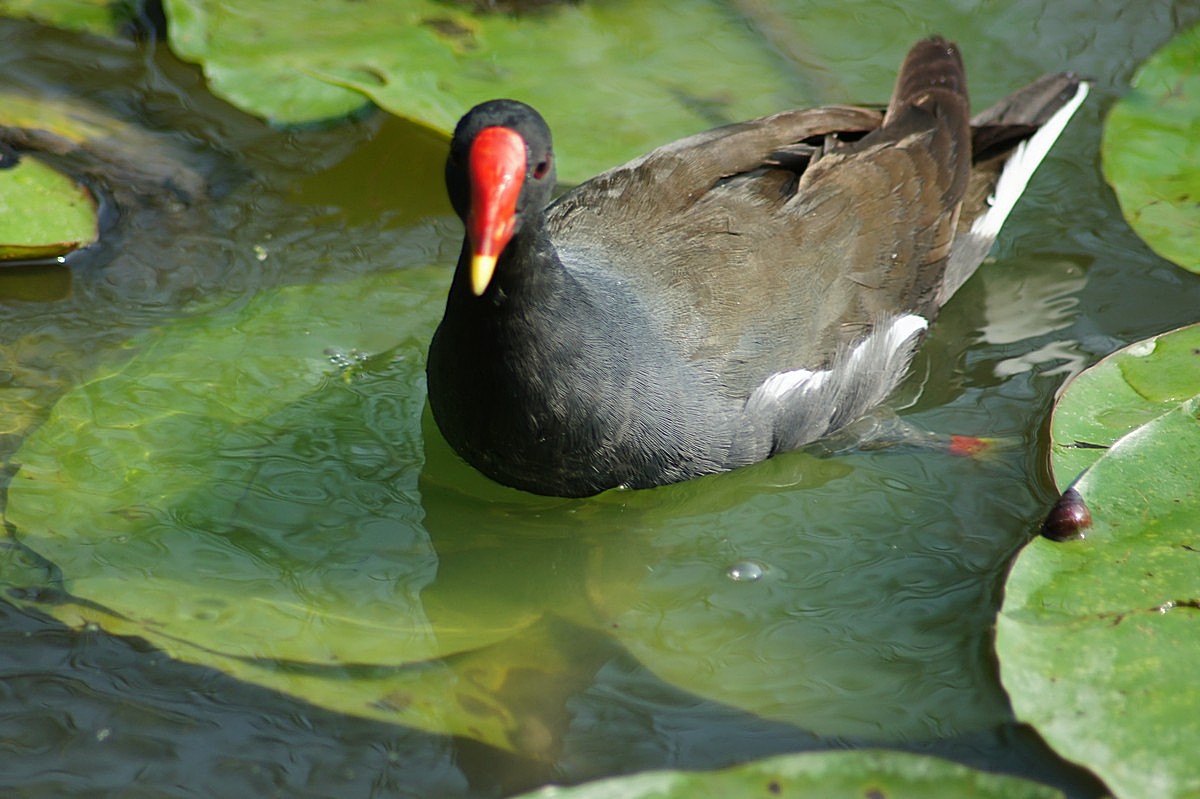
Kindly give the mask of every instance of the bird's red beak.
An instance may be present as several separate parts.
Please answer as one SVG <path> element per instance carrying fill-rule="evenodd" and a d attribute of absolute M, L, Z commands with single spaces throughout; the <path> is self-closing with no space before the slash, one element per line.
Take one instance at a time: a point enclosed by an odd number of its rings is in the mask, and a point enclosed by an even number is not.
<path fill-rule="evenodd" d="M 470 148 L 468 163 L 470 186 L 470 208 L 466 226 L 472 250 L 470 274 L 472 292 L 478 296 L 482 295 L 491 281 L 498 258 L 513 234 L 517 201 L 523 185 L 527 162 L 525 142 L 519 134 L 508 128 L 495 126 L 483 129 L 475 138 Z"/>

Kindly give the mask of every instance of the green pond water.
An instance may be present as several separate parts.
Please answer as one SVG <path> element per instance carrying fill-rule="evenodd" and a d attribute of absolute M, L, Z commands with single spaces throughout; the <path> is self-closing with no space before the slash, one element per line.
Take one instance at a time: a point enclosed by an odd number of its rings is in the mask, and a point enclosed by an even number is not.
<path fill-rule="evenodd" d="M 994 25 L 1036 25 L 1028 40 L 918 24 L 960 40 L 981 105 L 1045 71 L 1070 68 L 1095 78 L 1095 90 L 1032 183 L 988 262 L 940 315 L 896 404 L 907 422 L 926 430 L 998 437 L 1005 443 L 989 457 L 963 460 L 934 451 L 805 452 L 690 484 L 569 501 L 532 497 L 491 485 L 449 454 L 424 410 L 423 350 L 438 316 L 462 234 L 440 184 L 445 142 L 423 128 L 373 113 L 327 129 L 276 130 L 210 96 L 199 71 L 151 43 L 116 42 L 0 19 L 0 88 L 96 106 L 142 129 L 205 188 L 185 198 L 128 203 L 97 246 L 59 266 L 0 268 L 0 452 L 4 455 L 8 529 L 0 619 L 0 781 L 5 796 L 482 797 L 656 767 L 712 768 L 783 751 L 873 745 L 940 754 L 981 768 L 1035 777 L 1084 798 L 1100 789 L 1013 720 L 992 656 L 992 626 L 1007 566 L 1053 501 L 1044 430 L 1056 392 L 1067 377 L 1123 344 L 1196 320 L 1200 281 L 1154 256 L 1127 228 L 1099 170 L 1101 119 L 1141 60 L 1200 15 L 1194 3 L 1026 3 L 993 13 Z"/>

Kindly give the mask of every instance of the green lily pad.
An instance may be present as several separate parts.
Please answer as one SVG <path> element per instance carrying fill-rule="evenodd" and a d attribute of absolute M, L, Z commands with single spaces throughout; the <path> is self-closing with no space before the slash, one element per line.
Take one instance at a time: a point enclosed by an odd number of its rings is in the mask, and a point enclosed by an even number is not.
<path fill-rule="evenodd" d="M 475 739 L 534 758 L 553 760 L 552 746 L 564 735 L 556 709 L 588 683 L 597 667 L 614 656 L 613 647 L 597 647 L 584 640 L 579 629 L 553 617 L 523 628 L 490 644 L 437 659 L 404 662 L 403 642 L 395 642 L 397 653 L 395 665 L 347 664 L 325 665 L 230 654 L 197 646 L 191 641 L 174 637 L 183 630 L 163 615 L 152 618 L 127 618 L 91 601 L 63 600 L 44 579 L 45 561 L 33 561 L 18 547 L 0 551 L 0 571 L 5 583 L 22 588 L 11 592 L 9 600 L 50 614 L 71 627 L 96 627 L 114 634 L 145 639 L 177 659 L 220 670 L 238 679 L 267 687 L 338 712 L 409 726 L 440 734 L 454 734 Z M 264 653 L 288 630 L 265 632 Z M 531 713 L 527 693 L 530 685 L 536 686 L 537 706 Z M 386 630 L 373 631 L 378 641 L 390 640 Z M 102 597 L 120 605 L 120 597 L 110 594 Z M 398 615 L 398 627 L 413 621 Z"/>
<path fill-rule="evenodd" d="M 0 260 L 26 260 L 61 256 L 94 242 L 98 236 L 98 214 L 96 205 L 89 191 L 73 180 L 34 158 L 25 157 L 12 167 L 0 170 Z"/>
<path fill-rule="evenodd" d="M 166 0 L 171 48 L 182 58 L 202 65 L 214 93 L 246 110 L 283 124 L 316 122 L 353 112 L 372 103 L 445 134 L 472 104 L 496 97 L 513 97 L 538 106 L 554 130 L 559 178 L 572 184 L 671 140 L 718 125 L 798 106 L 838 102 L 886 104 L 906 44 L 931 32 L 926 20 L 937 18 L 941 30 L 964 41 L 990 42 L 997 46 L 968 49 L 969 70 L 980 109 L 1014 88 L 1011 70 L 1003 69 L 1002 53 L 1023 52 L 1029 36 L 1003 10 L 928 1 L 867 9 L 828 0 L 800 4 L 763 0 L 754 3 L 701 0 L 682 5 L 661 0 L 611 0 L 607 2 L 491 3 L 432 0 L 359 0 L 347 14 L 313 0 Z M 1044 71 L 1078 65 L 1044 62 Z"/>
<path fill-rule="evenodd" d="M 69 29 L 80 30 L 103 35 L 111 35 L 117 32 L 122 21 L 121 10 L 123 4 L 105 0 L 0 0 L 0 15 L 27 18 Z"/>
<path fill-rule="evenodd" d="M 1200 703 L 1192 672 L 1200 653 L 1200 485 L 1196 478 L 1200 453 L 1200 328 L 1192 327 L 1137 344 L 1109 357 L 1069 385 L 1054 414 L 1055 470 L 1060 486 L 1069 483 L 1081 465 L 1091 464 L 1073 486 L 1090 508 L 1092 523 L 1083 540 L 1064 543 L 1036 539 L 1019 555 L 1008 580 L 995 640 L 1003 679 L 1017 717 L 1033 725 L 1059 753 L 1091 769 L 1120 797 L 1146 796 L 1183 797 L 1200 793 L 1200 765 L 1193 756 L 1192 734 Z M 1075 448 L 1062 443 L 1090 439 L 1108 447 L 1079 456 Z"/>
<path fill-rule="evenodd" d="M 472 104 L 498 96 L 514 96 L 545 109 L 555 132 L 562 179 L 573 182 L 634 156 L 652 142 L 668 141 L 684 131 L 710 127 L 714 119 L 736 120 L 790 105 L 783 93 L 789 81 L 781 63 L 746 26 L 734 25 L 720 3 L 692 3 L 685 14 L 669 3 L 558 3 L 532 14 L 476 13 L 465 4 L 420 0 L 361 0 L 348 14 L 322 3 L 279 0 L 231 3 L 220 0 L 167 0 L 171 47 L 183 58 L 201 63 L 216 95 L 279 123 L 298 124 L 346 115 L 373 101 L 394 113 L 447 132 Z M 755 92 L 732 92 L 716 89 L 735 84 L 730 72 L 744 76 Z"/>
<path fill-rule="evenodd" d="M 796 797 L 819 796 L 825 799 L 859 799 L 875 797 L 891 799 L 957 799 L 970 796 L 979 799 L 1052 799 L 1063 796 L 1057 790 L 1018 778 L 982 772 L 936 758 L 887 751 L 858 751 L 850 752 L 818 752 L 777 756 L 722 770 L 705 772 L 659 771 L 602 780 L 570 788 L 549 787 L 524 795 L 522 799 L 643 799 L 725 799 L 729 797 Z"/>
<path fill-rule="evenodd" d="M 1055 480 L 1062 491 L 1119 439 L 1176 407 L 1184 401 L 1200 394 L 1200 325 L 1194 325 L 1133 344 L 1112 354 L 1074 378 L 1065 388 L 1055 408 L 1051 425 L 1051 454 Z"/>
<path fill-rule="evenodd" d="M 459 117 L 473 104 L 496 97 L 514 97 L 538 106 L 554 130 L 559 178 L 572 184 L 683 135 L 799 105 L 827 102 L 885 102 L 904 49 L 894 43 L 927 34 L 917 10 L 910 14 L 874 9 L 880 40 L 865 43 L 858 13 L 834 2 L 817 9 L 770 2 L 740 3 L 700 0 L 682 8 L 673 2 L 624 0 L 602 3 L 546 3 L 534 12 L 511 14 L 512 3 L 483 13 L 481 3 L 450 3 L 437 0 L 360 0 L 351 14 L 333 13 L 324 3 L 281 0 L 166 0 L 170 42 L 179 57 L 202 64 L 213 92 L 235 105 L 281 124 L 313 123 L 352 113 L 371 103 L 448 135 Z M 931 3 L 940 18 L 956 17 L 950 27 L 962 30 L 979 23 L 977 11 L 960 12 Z M 993 99 L 1014 87 L 1006 83 L 979 94 Z M 983 71 L 976 85 L 987 85 L 991 71 Z M 844 68 L 850 52 L 853 69 Z"/>
<path fill-rule="evenodd" d="M 1200 75 L 1194 66 L 1200 61 L 1200 25 L 1181 34 L 1150 58 L 1135 75 L 1132 89 L 1114 107 L 1106 123 L 1102 147 L 1104 171 L 1119 200 L 1124 215 L 1136 232 L 1160 255 L 1192 271 L 1200 271 Z"/>

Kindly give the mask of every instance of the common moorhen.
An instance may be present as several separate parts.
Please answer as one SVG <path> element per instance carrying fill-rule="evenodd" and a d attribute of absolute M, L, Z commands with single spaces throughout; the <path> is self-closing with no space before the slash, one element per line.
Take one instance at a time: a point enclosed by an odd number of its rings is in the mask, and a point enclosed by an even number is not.
<path fill-rule="evenodd" d="M 827 436 L 882 403 L 902 378 L 931 318 L 980 264 L 1030 176 L 1086 95 L 1087 85 L 1072 74 L 1046 76 L 971 119 L 963 64 L 957 47 L 938 37 L 918 42 L 906 56 L 887 111 L 841 106 L 788 111 L 686 137 L 597 176 L 550 202 L 556 179 L 550 130 L 535 109 L 514 100 L 495 100 L 473 107 L 456 126 L 446 167 L 447 192 L 467 231 L 443 317 L 430 346 L 427 373 L 431 411 L 448 442 L 466 461 L 500 483 L 541 494 L 585 496 L 618 486 L 650 487 L 747 465 Z"/>

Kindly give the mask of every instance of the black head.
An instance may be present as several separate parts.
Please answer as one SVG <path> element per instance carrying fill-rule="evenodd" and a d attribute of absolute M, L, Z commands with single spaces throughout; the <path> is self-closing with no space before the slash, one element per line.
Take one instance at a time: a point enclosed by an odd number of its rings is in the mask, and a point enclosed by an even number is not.
<path fill-rule="evenodd" d="M 538 112 L 529 106 L 514 100 L 499 99 L 486 102 L 474 107 L 459 121 L 453 137 L 445 171 L 448 194 L 455 211 L 465 223 L 472 254 L 471 282 L 474 293 L 482 294 L 489 282 L 497 260 L 509 242 L 532 219 L 539 219 L 555 185 L 555 172 L 549 128 Z"/>

